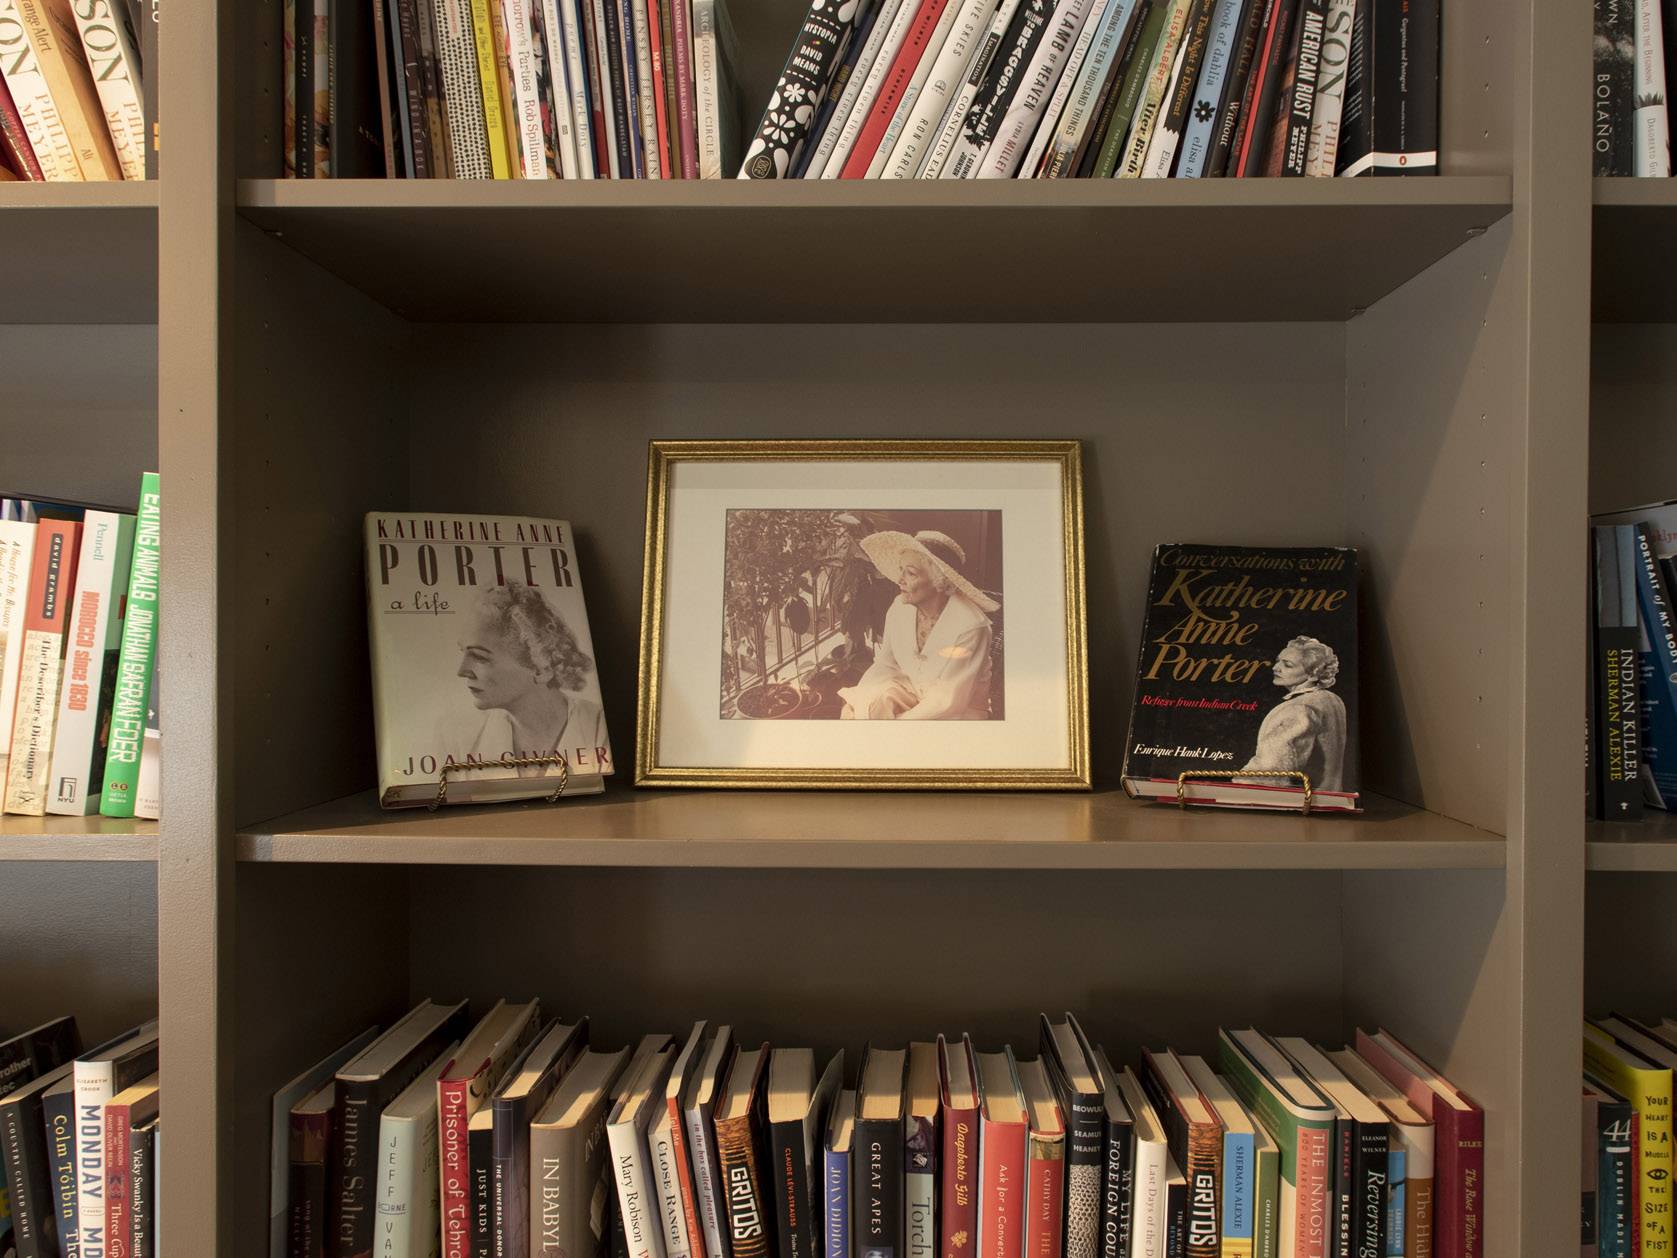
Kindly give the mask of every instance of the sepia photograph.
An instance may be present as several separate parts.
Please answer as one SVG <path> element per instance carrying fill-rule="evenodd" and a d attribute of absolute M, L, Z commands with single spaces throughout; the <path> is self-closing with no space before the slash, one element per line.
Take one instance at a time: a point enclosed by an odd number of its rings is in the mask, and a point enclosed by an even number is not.
<path fill-rule="evenodd" d="M 986 721 L 1003 719 L 1002 514 L 1001 510 L 747 509 L 726 511 L 720 712 L 725 720 L 849 720 Z"/>

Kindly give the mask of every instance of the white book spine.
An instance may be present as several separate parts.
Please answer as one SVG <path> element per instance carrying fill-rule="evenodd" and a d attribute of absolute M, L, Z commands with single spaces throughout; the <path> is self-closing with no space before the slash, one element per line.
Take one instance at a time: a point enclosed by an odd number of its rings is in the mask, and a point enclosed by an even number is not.
<path fill-rule="evenodd" d="M 95 774 L 103 775 L 104 748 L 97 745 L 107 659 L 113 668 L 121 637 L 120 604 L 126 592 L 133 545 L 134 517 L 90 510 L 84 520 L 75 594 L 68 630 L 64 680 L 60 692 L 45 812 L 58 815 L 86 815 L 99 811 L 99 792 L 88 787 Z"/>
<path fill-rule="evenodd" d="M 938 1251 L 938 1235 L 936 1223 L 936 1177 L 932 1174 L 909 1172 L 904 1175 L 906 1258 L 934 1258 Z"/>
<path fill-rule="evenodd" d="M 579 179 L 577 134 L 570 87 L 570 66 L 566 51 L 566 39 L 559 0 L 528 0 L 539 12 L 544 35 L 550 94 L 547 104 L 552 112 L 560 178 Z"/>
<path fill-rule="evenodd" d="M 1061 67 L 1051 71 L 1056 81 L 1045 106 L 1040 107 L 1031 125 L 1033 133 L 1023 158 L 1014 171 L 1022 179 L 1036 177 L 1048 146 L 1058 129 L 1065 107 L 1098 28 L 1105 5 L 1086 0 L 1085 12 L 1069 53 L 1060 53 Z"/>
<path fill-rule="evenodd" d="M 20 521 L 0 520 L 0 782 L 4 781 L 21 663 L 22 637 L 36 526 Z"/>
<path fill-rule="evenodd" d="M 1138 1141 L 1136 1147 L 1136 1164 L 1134 1199 L 1136 1206 L 1132 1245 L 1132 1258 L 1166 1258 L 1168 1154 L 1164 1141 Z M 1280 1254 L 1291 1254 L 1284 1246 L 1280 1248 Z"/>
<path fill-rule="evenodd" d="M 1044 156 L 1043 172 L 1050 177 L 1061 177 L 1079 156 L 1095 116 L 1094 105 L 1109 74 L 1114 72 L 1114 59 L 1119 53 L 1119 44 L 1130 16 L 1135 7 L 1134 0 L 1109 0 L 1098 21 L 1096 33 L 1081 67 L 1050 147 Z"/>
<path fill-rule="evenodd" d="M 1636 58 L 1634 71 L 1635 121 L 1634 174 L 1640 177 L 1665 177 L 1671 174 L 1662 19 L 1661 0 L 1636 0 Z"/>
<path fill-rule="evenodd" d="M 684 1111 L 699 1210 L 708 1253 L 713 1258 L 722 1258 L 730 1252 L 724 1242 L 723 1229 L 723 1213 L 720 1201 L 715 1151 L 709 1138 L 709 1126 L 701 1109 L 695 1107 Z"/>
<path fill-rule="evenodd" d="M 459 179 L 489 179 L 491 175 L 487 133 L 479 81 L 474 30 L 468 0 L 436 0 L 435 11 L 439 59 L 443 76 L 449 149 L 453 167 L 453 177 Z"/>
<path fill-rule="evenodd" d="M 853 115 L 866 113 L 863 98 L 864 81 L 870 74 L 896 16 L 909 0 L 879 0 L 879 8 L 872 27 L 843 92 L 829 119 L 821 140 L 805 172 L 805 179 L 837 178 L 855 138 L 855 131 L 851 131 L 847 142 L 843 138 Z M 837 163 L 830 177 L 827 173 L 828 166 Z M 845 145 L 840 156 L 841 141 Z M 862 123 L 857 120 L 856 130 Z"/>
<path fill-rule="evenodd" d="M 948 9 L 957 11 L 948 36 L 944 39 L 891 153 L 881 178 L 914 179 L 927 159 L 952 97 L 967 74 L 996 6 L 996 0 L 963 0 L 958 6 L 952 1 Z"/>
<path fill-rule="evenodd" d="M 1335 173 L 1344 95 L 1350 56 L 1350 41 L 1356 0 L 1328 0 L 1310 134 L 1307 145 L 1306 176 L 1331 178 Z"/>
<path fill-rule="evenodd" d="M 159 820 L 161 810 L 161 732 L 155 722 L 148 721 L 142 744 L 141 758 L 136 781 L 134 816 L 139 819 Z M 153 688 L 155 692 L 157 674 L 154 666 Z M 155 697 L 150 701 L 155 704 Z"/>
<path fill-rule="evenodd" d="M 48 773 L 63 670 L 64 634 L 60 631 L 27 630 L 22 634 L 19 687 L 11 734 L 11 747 L 4 784 L 4 813 L 44 816 L 48 784 Z"/>
<path fill-rule="evenodd" d="M 653 1195 L 645 1141 L 639 1128 L 632 1122 L 616 1122 L 607 1126 L 608 1144 L 627 1244 L 628 1258 L 665 1258 L 660 1213 Z"/>
<path fill-rule="evenodd" d="M 1125 178 L 1141 177 L 1153 133 L 1177 60 L 1176 53 L 1182 39 L 1190 0 L 1170 0 L 1171 5 L 1158 44 L 1148 65 L 1144 91 L 1137 107 L 1118 177 Z"/>
<path fill-rule="evenodd" d="M 649 1132 L 649 1150 L 662 1222 L 666 1258 L 691 1258 L 693 1250 L 686 1223 L 676 1165 L 676 1152 L 672 1134 L 672 1123 L 666 1106 Z"/>
<path fill-rule="evenodd" d="M 47 181 L 81 181 L 83 177 L 75 151 L 40 66 L 35 48 L 27 33 L 16 0 L 0 0 L 0 68 L 44 177 Z"/>
<path fill-rule="evenodd" d="M 615 3 L 615 0 L 583 0 L 592 7 L 596 37 L 592 51 L 594 58 L 593 73 L 602 107 L 602 121 L 610 178 L 633 178 L 633 171 L 624 172 L 620 168 L 620 158 L 616 143 L 616 102 L 610 86 L 609 59 L 612 54 L 606 37 L 605 3 Z"/>
<path fill-rule="evenodd" d="M 823 179 L 839 179 L 858 137 L 871 114 L 883 81 L 902 46 L 919 7 L 919 0 L 902 0 L 896 7 L 857 97 L 822 174 Z M 874 30 L 885 26 L 886 14 L 882 12 Z"/>
<path fill-rule="evenodd" d="M 591 109 L 588 98 L 583 59 L 585 52 L 584 26 L 579 0 L 545 0 L 549 14 L 549 31 L 561 31 L 557 47 L 552 44 L 554 37 L 550 32 L 550 55 L 556 62 L 562 58 L 565 66 L 564 84 L 566 99 L 554 103 L 562 118 L 568 117 L 571 129 L 569 145 L 578 172 L 573 177 L 567 168 L 565 178 L 595 178 Z M 555 79 L 556 92 L 559 80 Z"/>
<path fill-rule="evenodd" d="M 693 30 L 697 144 L 701 179 L 718 179 L 724 177 L 722 166 L 722 138 L 720 114 L 720 90 L 719 51 L 716 24 L 716 0 L 693 0 Z"/>
<path fill-rule="evenodd" d="M 83 49 L 97 91 L 103 116 L 125 180 L 145 179 L 145 124 L 140 92 L 141 70 L 132 32 L 127 21 L 110 0 L 79 0 L 70 6 L 74 14 Z"/>
<path fill-rule="evenodd" d="M 105 1223 L 105 1193 L 106 1171 L 104 1159 L 106 1122 L 105 1107 L 114 1095 L 114 1063 L 107 1061 L 76 1061 L 73 1067 L 73 1090 L 76 1116 L 75 1161 L 77 1188 L 77 1233 L 79 1240 L 79 1258 L 105 1258 L 107 1243 Z"/>
<path fill-rule="evenodd" d="M 633 0 L 634 52 L 637 77 L 637 101 L 644 154 L 644 178 L 659 179 L 664 178 L 657 136 L 655 96 L 663 87 L 653 79 L 650 53 L 650 15 L 647 0 Z"/>
<path fill-rule="evenodd" d="M 522 177 L 528 179 L 544 179 L 549 177 L 537 79 L 535 51 L 532 30 L 532 9 L 538 0 L 499 0 L 504 25 L 507 30 L 509 81 L 514 99 L 505 105 L 513 110 L 519 142 L 519 160 Z"/>
<path fill-rule="evenodd" d="M 866 178 L 881 178 L 888 163 L 894 163 L 897 144 L 917 106 L 921 95 L 955 23 L 961 7 L 955 0 L 945 0 L 939 19 L 920 56 L 902 97 L 871 161 Z"/>
<path fill-rule="evenodd" d="M 440 1253 L 438 1138 L 435 1107 L 419 1115 L 380 1121 L 374 1252 L 377 1258 L 436 1258 Z"/>
<path fill-rule="evenodd" d="M 961 135 L 962 127 L 997 49 L 1003 39 L 1021 0 L 1001 0 L 983 41 L 975 52 L 966 75 L 951 102 L 925 164 L 920 173 L 921 179 L 935 179 L 943 177 L 950 157 Z"/>
<path fill-rule="evenodd" d="M 1168 84 L 1153 122 L 1153 131 L 1142 166 L 1142 178 L 1169 178 L 1173 164 L 1180 132 L 1164 125 L 1163 110 L 1174 97 L 1183 72 L 1188 50 L 1188 41 L 1184 40 L 1178 45 Z"/>

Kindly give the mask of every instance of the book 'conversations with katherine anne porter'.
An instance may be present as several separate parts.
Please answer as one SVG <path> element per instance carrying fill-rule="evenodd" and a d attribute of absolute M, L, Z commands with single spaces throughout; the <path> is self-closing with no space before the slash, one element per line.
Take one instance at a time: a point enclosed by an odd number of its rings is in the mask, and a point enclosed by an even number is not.
<path fill-rule="evenodd" d="M 429 805 L 437 800 L 440 777 L 447 770 L 446 803 L 483 803 L 549 797 L 559 784 L 563 758 L 564 795 L 599 793 L 613 766 L 572 529 L 563 521 L 519 517 L 369 513 L 365 522 L 369 625 L 381 804 L 388 808 Z"/>
<path fill-rule="evenodd" d="M 1235 807 L 1353 811 L 1360 809 L 1357 720 L 1358 553 L 1344 548 L 1270 548 L 1169 544 L 1156 549 L 1148 592 L 1131 723 L 1125 750 L 1123 785 L 1131 796 Z"/>

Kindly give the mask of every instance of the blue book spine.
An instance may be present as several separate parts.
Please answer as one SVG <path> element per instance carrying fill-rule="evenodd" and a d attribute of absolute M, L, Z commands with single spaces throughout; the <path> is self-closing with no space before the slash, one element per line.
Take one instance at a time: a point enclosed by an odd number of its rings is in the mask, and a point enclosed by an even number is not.
<path fill-rule="evenodd" d="M 850 1238 L 849 1181 L 850 1177 L 849 1156 L 845 1153 L 826 1150 L 823 1155 L 823 1178 L 822 1182 L 824 1258 L 849 1258 Z"/>
<path fill-rule="evenodd" d="M 1223 1156 L 1222 1213 L 1222 1234 L 1224 1238 L 1252 1242 L 1255 1236 L 1255 1144 L 1252 1132 L 1238 1133 L 1225 1131 Z"/>
<path fill-rule="evenodd" d="M 635 39 L 634 7 L 631 0 L 623 0 L 619 10 L 622 29 L 622 46 L 620 50 L 624 64 L 625 100 L 624 108 L 627 115 L 629 141 L 634 178 L 646 178 L 645 151 L 639 104 L 640 89 Z"/>
<path fill-rule="evenodd" d="M 1597 1233 L 1599 1258 L 1631 1258 L 1631 1211 L 1634 1207 L 1633 1185 L 1631 1179 L 1631 1112 L 1627 1101 L 1610 1102 L 1603 1100 L 1598 1107 L 1599 1138 L 1598 1205 L 1598 1224 Z"/>
<path fill-rule="evenodd" d="M 1220 112 L 1224 83 L 1233 58 L 1246 0 L 1217 0 L 1210 37 L 1201 68 L 1187 127 L 1181 138 L 1177 177 L 1201 177 L 1212 147 L 1214 132 Z"/>
<path fill-rule="evenodd" d="M 1388 1178 L 1387 1219 L 1385 1253 L 1386 1258 L 1404 1258 L 1405 1247 L 1406 1152 L 1400 1148 L 1391 1148 L 1388 1154 Z"/>
<path fill-rule="evenodd" d="M 1665 808 L 1677 809 L 1677 625 L 1648 525 L 1635 524 L 1637 597 L 1642 640 L 1639 655 L 1643 718 L 1642 759 Z"/>

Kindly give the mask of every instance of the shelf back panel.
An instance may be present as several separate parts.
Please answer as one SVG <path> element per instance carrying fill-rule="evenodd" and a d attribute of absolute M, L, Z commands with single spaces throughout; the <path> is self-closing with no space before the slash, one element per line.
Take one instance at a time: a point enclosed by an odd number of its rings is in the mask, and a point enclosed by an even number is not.
<path fill-rule="evenodd" d="M 1592 330 L 1589 508 L 1591 512 L 1612 511 L 1677 498 L 1677 386 L 1677 323 L 1619 324 L 1595 323 Z"/>

